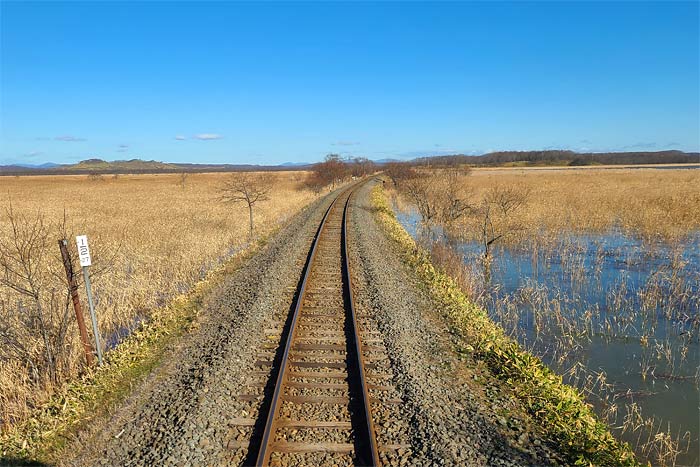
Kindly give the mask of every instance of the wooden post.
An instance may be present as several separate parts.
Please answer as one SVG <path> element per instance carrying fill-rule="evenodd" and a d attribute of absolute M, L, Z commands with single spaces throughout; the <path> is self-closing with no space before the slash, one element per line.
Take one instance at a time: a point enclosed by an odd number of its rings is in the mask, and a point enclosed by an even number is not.
<path fill-rule="evenodd" d="M 70 293 L 75 311 L 82 343 L 86 357 L 88 366 L 92 366 L 94 362 L 93 350 L 88 337 L 78 292 L 78 287 L 74 275 L 72 263 L 68 249 L 66 239 L 60 239 L 58 241 L 69 286 Z"/>

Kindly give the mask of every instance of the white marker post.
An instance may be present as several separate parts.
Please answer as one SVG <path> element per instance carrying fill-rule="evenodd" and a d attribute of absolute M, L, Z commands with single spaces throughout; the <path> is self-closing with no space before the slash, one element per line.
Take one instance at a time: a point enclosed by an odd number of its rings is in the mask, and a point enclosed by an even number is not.
<path fill-rule="evenodd" d="M 98 362 L 101 366 L 103 360 L 98 326 L 97 319 L 95 314 L 88 269 L 91 264 L 91 258 L 86 235 L 76 236 L 76 241 L 79 255 L 79 259 L 82 269 L 87 293 L 88 301 L 95 340 L 95 346 L 98 358 Z"/>

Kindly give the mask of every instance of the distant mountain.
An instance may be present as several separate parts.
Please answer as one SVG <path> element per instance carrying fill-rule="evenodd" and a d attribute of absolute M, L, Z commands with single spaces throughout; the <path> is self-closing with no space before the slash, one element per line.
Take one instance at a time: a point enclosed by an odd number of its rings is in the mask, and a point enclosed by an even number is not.
<path fill-rule="evenodd" d="M 0 174 L 9 174 L 28 173 L 32 173 L 33 171 L 42 170 L 19 165 L 14 164 L 12 165 L 0 165 Z"/>
<path fill-rule="evenodd" d="M 46 162 L 48 163 L 37 164 L 33 164 L 21 163 L 13 164 L 13 166 L 18 167 L 28 168 L 35 169 L 48 169 L 53 168 L 60 167 L 60 164 L 53 163 L 51 162 Z"/>
<path fill-rule="evenodd" d="M 382 165 L 394 162 L 401 162 L 400 160 L 391 158 L 383 158 L 385 159 L 374 160 L 373 162 L 377 164 Z"/>

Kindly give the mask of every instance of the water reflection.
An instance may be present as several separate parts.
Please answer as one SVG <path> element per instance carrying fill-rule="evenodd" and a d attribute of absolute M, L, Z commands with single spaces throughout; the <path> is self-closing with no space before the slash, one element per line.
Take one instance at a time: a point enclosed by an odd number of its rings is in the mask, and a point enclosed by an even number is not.
<path fill-rule="evenodd" d="M 478 242 L 457 240 L 448 236 L 438 226 L 427 231 L 421 228 L 417 213 L 397 211 L 398 220 L 414 238 L 426 244 L 438 239 L 459 253 L 473 276 L 481 276 L 483 290 L 478 294 L 480 302 L 510 335 L 565 377 L 568 383 L 589 389 L 582 381 L 582 375 L 598 375 L 598 391 L 589 398 L 602 414 L 607 413 L 612 424 L 620 424 L 625 414 L 621 409 L 635 402 L 646 416 L 653 415 L 669 423 L 674 434 L 690 431 L 690 451 L 677 457 L 678 464 L 698 465 L 698 436 L 700 429 L 698 381 L 700 379 L 698 333 L 700 326 L 700 231 L 673 245 L 660 241 L 648 242 L 614 231 L 603 234 L 569 234 L 545 243 L 533 236 L 534 241 L 516 246 L 499 246 L 494 250 L 489 274 L 486 278 L 481 263 L 482 247 Z M 639 434 L 628 432 L 621 436 L 635 446 Z"/>

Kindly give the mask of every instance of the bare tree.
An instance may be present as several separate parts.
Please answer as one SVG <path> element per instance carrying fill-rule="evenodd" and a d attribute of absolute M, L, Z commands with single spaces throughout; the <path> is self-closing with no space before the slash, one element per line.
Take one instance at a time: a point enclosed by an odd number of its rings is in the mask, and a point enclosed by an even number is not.
<path fill-rule="evenodd" d="M 444 225 L 449 225 L 455 222 L 467 214 L 473 211 L 473 206 L 469 200 L 472 194 L 470 189 L 465 182 L 464 177 L 472 172 L 468 169 L 453 169 L 444 170 L 438 178 L 438 184 L 436 196 L 438 200 L 439 209 L 439 219 Z"/>
<path fill-rule="evenodd" d="M 384 167 L 384 171 L 391 179 L 395 187 L 398 187 L 401 181 L 413 179 L 418 177 L 419 173 L 406 162 L 389 162 Z"/>
<path fill-rule="evenodd" d="M 422 224 L 427 226 L 436 221 L 439 210 L 435 197 L 433 195 L 436 184 L 433 177 L 423 176 L 421 177 L 415 177 L 405 181 L 401 186 L 401 190 L 416 207 L 421 218 Z"/>
<path fill-rule="evenodd" d="M 470 192 L 462 177 L 469 172 L 451 169 L 430 175 L 414 172 L 407 178 L 402 178 L 401 190 L 417 208 L 423 224 L 427 225 L 438 222 L 448 225 L 453 223 L 473 209 L 469 201 Z"/>
<path fill-rule="evenodd" d="M 330 185 L 333 190 L 336 185 L 344 180 L 348 176 L 349 172 L 347 165 L 338 154 L 328 154 L 323 162 L 316 164 L 312 167 L 312 171 L 315 173 L 318 180 L 323 180 L 325 185 Z"/>
<path fill-rule="evenodd" d="M 252 240 L 254 229 L 254 224 L 253 209 L 255 204 L 261 201 L 265 201 L 269 199 L 269 193 L 272 187 L 273 181 L 271 176 L 267 174 L 240 172 L 236 172 L 219 187 L 219 199 L 224 202 L 233 203 L 245 203 L 249 209 L 250 237 Z"/>
<path fill-rule="evenodd" d="M 520 209 L 526 205 L 529 197 L 529 191 L 514 185 L 503 186 L 498 185 L 493 187 L 487 192 L 482 201 L 480 209 L 478 211 L 482 218 L 482 241 L 484 248 L 484 256 L 485 260 L 489 259 L 491 245 L 507 236 L 523 229 L 523 226 L 516 221 L 514 214 Z"/>
<path fill-rule="evenodd" d="M 365 157 L 356 157 L 349 160 L 349 170 L 352 176 L 358 178 L 363 177 L 372 173 L 376 172 L 376 164 L 372 161 Z"/>

